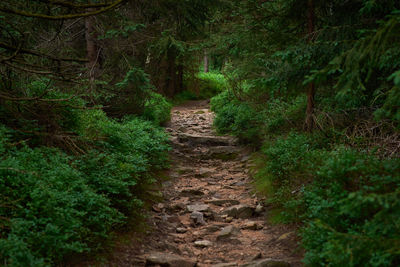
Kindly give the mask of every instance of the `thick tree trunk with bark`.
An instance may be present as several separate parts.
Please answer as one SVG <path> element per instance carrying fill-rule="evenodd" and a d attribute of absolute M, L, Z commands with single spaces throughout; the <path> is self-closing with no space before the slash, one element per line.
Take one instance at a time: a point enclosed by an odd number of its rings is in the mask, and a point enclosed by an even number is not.
<path fill-rule="evenodd" d="M 95 18 L 93 17 L 88 17 L 86 18 L 85 19 L 85 28 L 86 28 L 85 32 L 86 46 L 88 62 L 87 64 L 89 80 L 93 84 L 94 81 L 99 70 L 99 51 L 98 47 L 96 43 L 96 38 L 97 36 L 94 25 L 95 25 Z"/>
<path fill-rule="evenodd" d="M 177 76 L 176 89 L 174 93 L 175 94 L 177 94 L 183 91 L 183 80 L 184 66 L 181 64 L 180 63 L 177 67 Z"/>
<path fill-rule="evenodd" d="M 204 71 L 205 73 L 209 72 L 209 58 L 207 53 L 205 50 L 204 55 L 204 62 L 203 60 L 204 64 Z"/>
<path fill-rule="evenodd" d="M 165 94 L 169 97 L 173 97 L 175 92 L 176 82 L 176 76 L 177 78 L 176 71 L 176 56 L 174 52 L 175 51 L 169 51 L 168 56 L 168 69 L 167 86 L 165 92 Z"/>
<path fill-rule="evenodd" d="M 306 130 L 308 131 L 312 131 L 315 125 L 314 113 L 315 101 L 314 101 L 316 89 L 315 88 L 315 84 L 311 83 L 307 91 L 307 98 L 306 119 Z M 308 42 L 311 44 L 313 41 L 313 35 L 315 28 L 315 23 L 314 25 L 315 17 L 315 13 L 313 0 L 308 0 Z"/>

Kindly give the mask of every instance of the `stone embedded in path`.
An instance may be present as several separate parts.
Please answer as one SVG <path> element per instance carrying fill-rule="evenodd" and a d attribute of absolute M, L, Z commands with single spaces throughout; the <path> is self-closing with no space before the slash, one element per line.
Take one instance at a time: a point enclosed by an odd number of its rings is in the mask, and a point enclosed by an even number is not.
<path fill-rule="evenodd" d="M 200 241 L 195 241 L 194 244 L 197 248 L 198 247 L 203 248 L 212 246 L 212 242 L 208 240 L 198 240 Z"/>
<path fill-rule="evenodd" d="M 206 203 L 215 205 L 220 206 L 227 205 L 231 206 L 234 205 L 238 205 L 241 203 L 237 200 L 231 199 L 213 199 L 205 201 Z"/>
<path fill-rule="evenodd" d="M 214 169 L 206 168 L 200 168 L 198 171 L 198 176 L 202 177 L 206 177 L 211 175 L 213 170 Z"/>
<path fill-rule="evenodd" d="M 186 208 L 184 203 L 178 202 L 180 203 L 177 203 L 168 207 L 168 210 L 173 212 L 183 210 Z"/>
<path fill-rule="evenodd" d="M 156 253 L 152 253 L 146 257 L 146 261 L 145 266 L 153 266 L 158 265 L 168 267 L 192 267 L 196 266 L 196 262 L 192 261 L 194 260 L 189 260 L 177 255 L 166 253 L 154 252 Z"/>
<path fill-rule="evenodd" d="M 294 232 L 287 232 L 289 233 L 282 234 L 278 239 L 278 241 L 280 241 L 285 240 L 289 238 L 295 234 Z"/>
<path fill-rule="evenodd" d="M 233 221 L 233 217 L 226 217 L 225 220 L 225 222 L 230 223 Z"/>
<path fill-rule="evenodd" d="M 187 229 L 182 227 L 178 227 L 177 229 L 176 227 L 176 232 L 179 233 L 186 233 L 187 231 Z"/>
<path fill-rule="evenodd" d="M 223 241 L 228 239 L 234 235 L 238 234 L 240 231 L 239 229 L 234 226 L 230 225 L 225 227 L 218 233 L 218 234 L 216 238 L 217 241 Z"/>
<path fill-rule="evenodd" d="M 247 205 L 241 204 L 242 205 L 237 205 L 230 207 L 223 211 L 223 214 L 227 214 L 230 217 L 242 219 L 252 218 L 255 208 Z"/>
<path fill-rule="evenodd" d="M 231 262 L 233 263 L 221 263 L 210 266 L 212 267 L 236 267 L 239 265 L 235 262 Z"/>
<path fill-rule="evenodd" d="M 252 261 L 252 262 L 240 265 L 240 267 L 290 267 L 290 264 L 287 262 L 281 260 L 269 259 L 259 259 L 261 260 Z"/>
<path fill-rule="evenodd" d="M 198 212 L 202 212 L 209 211 L 210 209 L 209 205 L 205 204 L 195 204 L 191 205 L 187 205 L 187 211 L 189 212 L 193 212 L 197 211 Z"/>
<path fill-rule="evenodd" d="M 205 194 L 199 189 L 185 189 L 181 191 L 181 195 L 184 196 L 201 196 Z"/>
<path fill-rule="evenodd" d="M 249 222 L 247 222 L 241 226 L 242 229 L 247 230 L 259 230 L 263 228 L 263 226 L 258 224 L 258 223 L 251 221 Z"/>
<path fill-rule="evenodd" d="M 196 211 L 195 211 L 191 213 L 190 217 L 193 221 L 195 225 L 205 225 L 204 217 L 203 213 Z"/>
<path fill-rule="evenodd" d="M 219 231 L 221 229 L 220 226 L 216 225 L 210 225 L 205 228 L 207 232 L 212 233 Z"/>
<path fill-rule="evenodd" d="M 180 142 L 188 142 L 192 144 L 215 145 L 213 146 L 231 146 L 237 143 L 237 139 L 235 138 L 224 136 L 207 136 L 190 134 L 182 133 L 178 135 L 178 138 Z"/>
<path fill-rule="evenodd" d="M 204 159 L 218 159 L 226 161 L 231 160 L 233 160 L 238 157 L 239 153 L 240 153 L 241 149 L 240 147 L 232 146 L 215 146 L 213 147 L 209 147 L 208 153 L 207 153 L 201 157 Z"/>

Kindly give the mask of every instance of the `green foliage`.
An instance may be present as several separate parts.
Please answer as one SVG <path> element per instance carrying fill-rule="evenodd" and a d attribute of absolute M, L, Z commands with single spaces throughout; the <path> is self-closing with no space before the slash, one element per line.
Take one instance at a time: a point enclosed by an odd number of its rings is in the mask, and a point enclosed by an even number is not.
<path fill-rule="evenodd" d="M 94 246 L 99 239 L 104 237 L 114 224 L 119 223 L 122 218 L 121 214 L 109 206 L 109 200 L 100 194 L 96 194 L 88 185 L 83 175 L 69 165 L 71 158 L 57 150 L 45 148 L 30 149 L 26 147 L 18 150 L 11 150 L 6 155 L 2 155 L 3 159 L 0 167 L 2 182 L 1 188 L 2 194 L 2 204 L 1 215 L 3 219 L 2 228 L 2 238 L 0 242 L 1 260 L 11 266 L 35 266 L 39 262 L 50 264 L 52 260 L 59 260 L 64 256 L 69 254 L 87 251 L 89 245 Z"/>
<path fill-rule="evenodd" d="M 275 207 L 283 207 L 282 219 L 285 221 L 298 221 L 303 213 L 304 209 L 302 194 L 304 184 L 308 184 L 313 178 L 314 174 L 326 152 L 320 149 L 324 146 L 322 139 L 315 135 L 313 136 L 291 132 L 285 137 L 279 137 L 273 141 L 268 141 L 263 144 L 262 152 L 265 156 L 264 161 L 259 170 L 255 176 L 256 185 L 260 191 L 268 194 L 270 203 L 274 204 Z"/>
<path fill-rule="evenodd" d="M 135 24 L 129 23 L 128 25 L 124 25 L 122 28 L 122 29 L 117 30 L 115 29 L 111 29 L 105 32 L 106 33 L 102 36 L 99 36 L 98 38 L 99 40 L 106 39 L 111 39 L 121 37 L 127 38 L 130 35 L 136 31 L 139 31 L 146 27 L 144 26 L 146 25 L 139 23 L 140 24 Z"/>
<path fill-rule="evenodd" d="M 400 71 L 395 71 L 389 78 L 389 80 L 393 80 L 394 84 L 394 86 L 387 92 L 387 96 L 381 108 L 377 109 L 374 114 L 376 119 L 380 120 L 385 119 L 389 119 L 397 123 L 399 129 L 400 125 L 400 89 Z"/>
<path fill-rule="evenodd" d="M 190 100 L 199 100 L 199 99 L 198 95 L 194 92 L 187 90 L 185 90 L 175 95 L 172 101 L 173 103 L 178 105 Z"/>
<path fill-rule="evenodd" d="M 292 100 L 286 101 L 280 100 L 282 99 L 277 99 L 268 104 L 268 107 L 266 111 L 265 119 L 264 124 L 265 122 L 266 132 L 269 134 L 279 134 L 295 129 L 301 130 L 303 125 L 304 117 L 306 106 L 306 95 L 300 95 Z"/>
<path fill-rule="evenodd" d="M 161 95 L 153 92 L 150 95 L 149 99 L 147 99 L 145 105 L 143 113 L 144 118 L 153 121 L 157 124 L 162 124 L 168 122 L 170 119 L 170 113 L 172 106 L 172 104 L 168 102 L 168 100 Z"/>
<path fill-rule="evenodd" d="M 172 101 L 177 104 L 190 100 L 202 100 L 209 99 L 217 95 L 225 90 L 229 87 L 228 82 L 223 74 L 215 72 L 209 72 L 207 73 L 201 72 L 197 73 L 195 77 L 186 77 L 187 80 L 194 79 L 191 81 L 186 81 L 187 85 L 186 84 L 187 89 L 175 95 Z"/>
<path fill-rule="evenodd" d="M 309 220 L 303 232 L 303 243 L 307 251 L 305 259 L 305 263 L 311 266 L 396 266 L 400 261 L 399 251 L 400 233 L 399 225 L 400 221 L 399 206 L 400 164 L 399 159 L 383 160 L 347 149 L 339 149 L 331 154 L 320 167 L 314 182 L 305 192 L 305 201 L 307 208 L 306 216 Z"/>
<path fill-rule="evenodd" d="M 220 73 L 209 72 L 207 73 L 201 72 L 197 74 L 197 78 L 199 79 L 199 92 L 198 97 L 201 99 L 207 99 L 212 97 L 220 93 L 228 88 L 228 84 L 226 79 L 224 75 Z"/>
<path fill-rule="evenodd" d="M 105 109 L 109 115 L 120 118 L 128 114 L 141 114 L 143 111 L 146 103 L 146 99 L 150 97 L 153 87 L 150 82 L 149 75 L 144 72 L 141 68 L 132 67 L 126 74 L 122 81 L 116 83 L 112 90 L 112 95 L 107 97 L 107 99 L 103 99 L 102 101 L 106 107 Z"/>
<path fill-rule="evenodd" d="M 263 118 L 263 114 L 259 112 L 247 103 L 234 99 L 230 92 L 227 90 L 211 99 L 211 109 L 216 112 L 216 117 L 214 121 L 214 125 L 220 133 L 231 133 L 246 142 L 252 142 L 256 144 L 260 141 L 261 127 Z"/>
<path fill-rule="evenodd" d="M 231 102 L 234 101 L 235 98 L 231 90 L 226 90 L 211 98 L 210 102 L 211 110 L 217 114 L 221 111 L 223 107 L 227 105 Z"/>
<path fill-rule="evenodd" d="M 10 266 L 45 266 L 52 265 L 73 254 L 85 252 L 98 248 L 102 241 L 108 237 L 111 230 L 125 222 L 126 217 L 139 212 L 142 206 L 141 196 L 146 195 L 140 191 L 141 186 L 154 182 L 155 178 L 152 173 L 167 166 L 167 136 L 162 130 L 155 127 L 153 123 L 136 118 L 128 119 L 121 123 L 109 119 L 99 110 L 82 111 L 78 132 L 90 143 L 91 149 L 85 154 L 78 156 L 70 156 L 59 150 L 45 147 L 31 148 L 24 145 L 17 147 L 10 142 L 13 133 L 1 124 L 0 131 L 0 151 L 2 159 L 0 163 L 1 189 L 0 206 L 1 230 L 0 249 L 1 261 Z"/>

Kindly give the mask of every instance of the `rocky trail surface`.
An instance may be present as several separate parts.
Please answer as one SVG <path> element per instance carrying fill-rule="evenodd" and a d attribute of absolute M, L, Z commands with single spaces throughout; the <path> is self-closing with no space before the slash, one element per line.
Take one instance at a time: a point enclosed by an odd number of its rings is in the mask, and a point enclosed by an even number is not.
<path fill-rule="evenodd" d="M 163 202 L 154 205 L 149 220 L 152 230 L 140 241 L 122 245 L 112 259 L 112 266 L 160 266 L 181 267 L 202 266 L 225 267 L 233 266 L 262 267 L 300 266 L 301 254 L 298 250 L 295 234 L 290 227 L 266 224 L 267 209 L 263 206 L 264 201 L 254 195 L 248 170 L 249 152 L 246 148 L 239 146 L 234 138 L 216 135 L 212 127 L 213 114 L 209 109 L 207 101 L 198 101 L 175 107 L 172 111 L 171 123 L 167 129 L 170 133 L 173 150 L 171 154 L 173 165 L 170 173 L 171 179 L 163 184 Z"/>

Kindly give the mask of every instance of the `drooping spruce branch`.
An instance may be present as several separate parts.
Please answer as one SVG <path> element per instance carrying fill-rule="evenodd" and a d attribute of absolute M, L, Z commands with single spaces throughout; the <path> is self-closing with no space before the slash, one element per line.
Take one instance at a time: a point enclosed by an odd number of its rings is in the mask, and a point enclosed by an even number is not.
<path fill-rule="evenodd" d="M 128 0 L 116 0 L 116 1 L 110 4 L 109 4 L 105 7 L 97 10 L 86 12 L 73 14 L 51 15 L 44 14 L 38 13 L 32 13 L 27 11 L 14 9 L 8 7 L 0 6 L 0 11 L 10 14 L 18 15 L 19 16 L 37 18 L 49 20 L 64 20 L 78 18 L 83 17 L 87 17 L 97 15 L 103 13 L 116 7 L 121 4 Z M 87 8 L 91 8 L 90 5 L 89 7 L 85 7 Z"/>
<path fill-rule="evenodd" d="M 0 42 L 0 48 L 3 48 L 12 51 L 19 51 L 19 53 L 32 55 L 35 56 L 47 58 L 56 61 L 67 61 L 71 62 L 71 61 L 75 62 L 79 62 L 83 63 L 87 62 L 87 59 L 75 58 L 59 58 L 46 54 L 36 51 L 13 46 L 3 42 Z"/>

